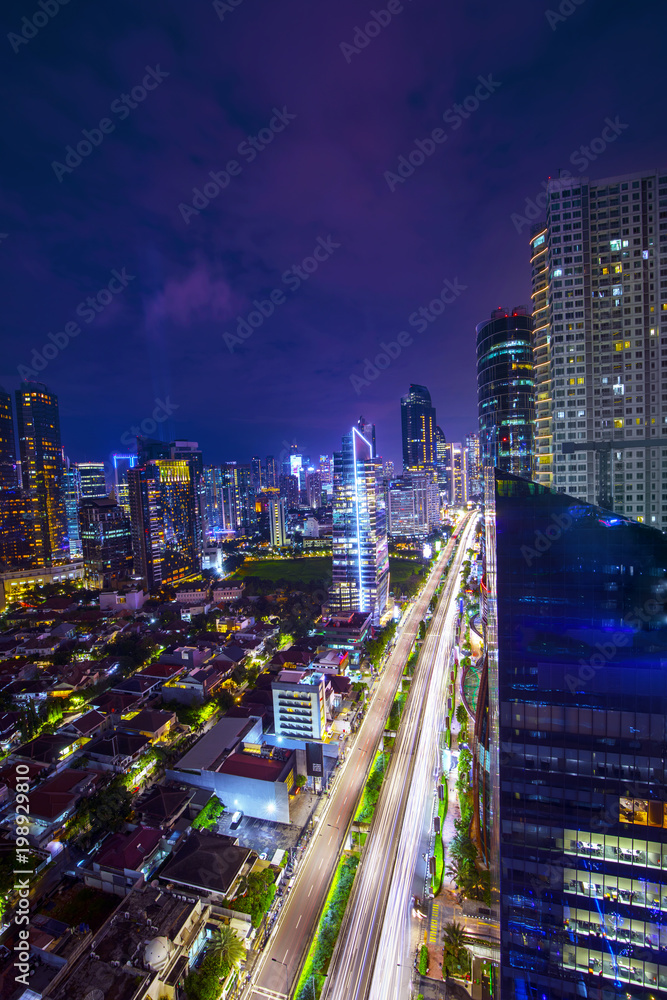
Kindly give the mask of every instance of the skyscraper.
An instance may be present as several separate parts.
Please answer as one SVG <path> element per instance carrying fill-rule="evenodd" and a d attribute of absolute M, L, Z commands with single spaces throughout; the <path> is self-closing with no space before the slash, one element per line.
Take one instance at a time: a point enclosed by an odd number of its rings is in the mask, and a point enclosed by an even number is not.
<path fill-rule="evenodd" d="M 466 450 L 459 441 L 445 444 L 446 454 L 446 463 L 448 487 L 448 502 L 455 506 L 463 506 L 468 500 L 468 479 L 467 456 Z"/>
<path fill-rule="evenodd" d="M 403 459 L 404 469 L 413 468 L 436 467 L 436 411 L 432 404 L 430 393 L 425 386 L 411 384 L 408 394 L 401 398 L 401 416 Z"/>
<path fill-rule="evenodd" d="M 533 433 L 535 414 L 532 337 L 532 320 L 525 307 L 515 307 L 511 312 L 501 308 L 493 310 L 490 320 L 477 324 L 477 366 L 480 451 L 482 464 L 500 468 L 526 478 L 531 478 L 533 469 Z"/>
<path fill-rule="evenodd" d="M 11 395 L 0 386 L 0 489 L 11 489 L 17 487 L 16 458 L 13 413 Z"/>
<path fill-rule="evenodd" d="M 81 487 L 79 474 L 77 468 L 66 459 L 63 471 L 63 494 L 67 526 L 67 534 L 69 545 L 69 553 L 71 558 L 80 558 L 82 554 L 79 520 L 79 504 L 81 497 Z"/>
<path fill-rule="evenodd" d="M 389 585 L 389 573 L 386 510 L 381 481 L 381 463 L 373 456 L 371 443 L 355 427 L 342 440 L 342 450 L 334 455 L 333 534 L 333 583 L 330 592 L 330 607 L 333 612 L 359 611 L 372 613 L 375 623 L 379 621 L 386 607 Z"/>
<path fill-rule="evenodd" d="M 37 536 L 40 542 L 40 549 L 35 551 L 36 565 L 47 565 L 65 558 L 69 555 L 66 545 L 67 527 L 62 486 L 63 467 L 58 402 L 57 397 L 41 382 L 25 382 L 16 392 L 16 413 L 23 488 L 36 500 L 36 508 L 39 525 Z"/>
<path fill-rule="evenodd" d="M 280 548 L 286 545 L 288 541 L 285 526 L 285 500 L 277 496 L 269 498 L 267 502 L 270 534 L 270 543 L 272 548 Z"/>
<path fill-rule="evenodd" d="M 159 589 L 162 583 L 162 564 L 165 544 L 163 515 L 159 471 L 153 463 L 130 468 L 127 472 L 128 488 L 131 516 L 131 531 L 134 573 L 142 579 L 149 591 Z"/>
<path fill-rule="evenodd" d="M 27 567 L 39 564 L 38 557 L 43 548 L 40 533 L 42 523 L 37 514 L 37 498 L 33 493 L 17 488 L 0 489 L 0 564 L 10 567 Z"/>
<path fill-rule="evenodd" d="M 119 504 L 129 517 L 130 511 L 127 471 L 138 463 L 136 454 L 112 454 L 114 491 Z"/>
<path fill-rule="evenodd" d="M 264 481 L 261 459 L 258 455 L 251 458 L 251 485 L 256 492 L 260 492 L 265 484 Z"/>
<path fill-rule="evenodd" d="M 278 469 L 276 461 L 273 455 L 268 455 L 266 458 L 266 486 L 270 488 L 277 488 L 278 484 Z"/>
<path fill-rule="evenodd" d="M 466 435 L 464 447 L 466 452 L 466 460 L 468 476 L 468 497 L 482 500 L 484 488 L 484 483 L 480 452 L 480 436 L 478 432 L 474 432 Z"/>
<path fill-rule="evenodd" d="M 164 546 L 162 572 L 162 583 L 176 584 L 198 573 L 201 568 L 201 554 L 199 534 L 198 498 L 193 481 L 193 468 L 190 458 L 158 459 L 154 464 L 159 474 L 159 486 L 164 529 Z"/>
<path fill-rule="evenodd" d="M 479 692 L 487 707 L 478 711 L 474 738 L 477 811 L 474 832 L 485 847 L 500 890 L 501 996 L 530 998 L 643 998 L 667 996 L 667 686 L 664 679 L 667 660 L 667 540 L 662 533 L 507 473 L 490 474 L 486 502 L 486 572 L 484 589 L 488 660 Z"/>
<path fill-rule="evenodd" d="M 662 492 L 662 475 L 667 472 L 667 402 L 662 360 L 667 358 L 667 283 L 667 230 L 659 212 L 667 195 L 667 173 L 648 170 L 592 182 L 589 178 L 550 180 L 547 189 L 547 224 L 535 227 L 531 241 L 535 335 L 536 416 L 536 480 L 658 527 L 667 528 L 667 492 Z"/>
<path fill-rule="evenodd" d="M 445 434 L 439 426 L 436 426 L 435 432 L 436 448 L 436 467 L 438 487 L 440 492 L 441 504 L 449 503 L 450 482 L 449 479 L 449 459 L 446 438 Z"/>
<path fill-rule="evenodd" d="M 224 512 L 223 480 L 221 466 L 212 466 L 204 468 L 204 532 L 207 539 L 214 539 L 223 534 L 225 529 Z"/>
<path fill-rule="evenodd" d="M 75 466 L 78 476 L 81 499 L 100 499 L 104 498 L 109 494 L 106 488 L 104 463 L 96 462 L 76 462 Z"/>

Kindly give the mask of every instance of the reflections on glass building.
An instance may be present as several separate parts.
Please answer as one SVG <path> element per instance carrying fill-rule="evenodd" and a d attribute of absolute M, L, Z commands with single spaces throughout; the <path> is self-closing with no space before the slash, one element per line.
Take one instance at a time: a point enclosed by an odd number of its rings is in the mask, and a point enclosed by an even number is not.
<path fill-rule="evenodd" d="M 501 928 L 501 984 L 503 997 L 587 997 L 593 1000 L 667 996 L 667 790 L 665 776 L 667 733 L 667 539 L 661 532 L 497 470 L 487 479 L 486 574 L 488 741 L 477 754 L 478 834 L 497 870 Z"/>

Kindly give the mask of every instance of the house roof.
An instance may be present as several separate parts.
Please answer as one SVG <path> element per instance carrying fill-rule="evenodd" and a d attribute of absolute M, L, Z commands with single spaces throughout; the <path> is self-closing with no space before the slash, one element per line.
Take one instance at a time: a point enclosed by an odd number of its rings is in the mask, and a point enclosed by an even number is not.
<path fill-rule="evenodd" d="M 98 864 L 102 867 L 122 870 L 139 871 L 141 867 L 156 849 L 162 839 L 162 832 L 158 829 L 141 825 L 134 831 L 116 833 L 107 839 L 93 858 L 93 863 Z"/>
<path fill-rule="evenodd" d="M 30 793 L 30 815 L 51 820 L 57 818 L 67 809 L 74 805 L 84 791 L 91 790 L 99 784 L 101 776 L 94 772 L 86 770 L 77 770 L 69 768 L 49 779 Z"/>
<path fill-rule="evenodd" d="M 82 736 L 87 736 L 91 734 L 105 722 L 106 716 L 102 713 L 96 710 L 91 710 L 69 724 L 73 728 L 80 732 Z"/>
<path fill-rule="evenodd" d="M 233 838 L 204 831 L 192 831 L 186 842 L 169 861 L 161 873 L 161 879 L 224 894 L 228 892 L 236 878 L 252 853 L 249 849 L 235 845 Z"/>
<path fill-rule="evenodd" d="M 150 824 L 158 825 L 171 822 L 185 807 L 193 799 L 194 789 L 185 790 L 178 788 L 169 788 L 162 785 L 154 785 L 142 803 L 138 805 L 138 809 Z"/>
<path fill-rule="evenodd" d="M 123 725 L 126 729 L 135 730 L 141 732 L 150 732 L 154 733 L 174 720 L 175 716 L 172 712 L 144 709 L 131 719 L 127 720 L 123 720 Z"/>
<path fill-rule="evenodd" d="M 233 775 L 239 777 L 271 782 L 279 781 L 282 774 L 286 770 L 286 765 L 292 758 L 294 751 L 292 751 L 286 761 L 277 760 L 265 757 L 259 757 L 254 754 L 234 753 L 229 756 L 218 769 L 220 773 Z"/>
<path fill-rule="evenodd" d="M 254 726 L 258 720 L 251 718 L 236 718 L 225 715 L 210 731 L 202 736 L 197 742 L 180 760 L 177 765 L 178 769 L 187 770 L 214 770 L 219 763 L 228 753 L 232 751 Z"/>
<path fill-rule="evenodd" d="M 75 742 L 76 737 L 59 734 L 43 734 L 21 746 L 15 752 L 16 756 L 23 757 L 45 763 L 53 763 L 60 759 L 61 755 Z"/>
<path fill-rule="evenodd" d="M 112 758 L 120 756 L 133 756 L 149 745 L 149 741 L 147 737 L 139 733 L 128 733 L 117 731 L 103 736 L 86 745 L 86 753 Z"/>

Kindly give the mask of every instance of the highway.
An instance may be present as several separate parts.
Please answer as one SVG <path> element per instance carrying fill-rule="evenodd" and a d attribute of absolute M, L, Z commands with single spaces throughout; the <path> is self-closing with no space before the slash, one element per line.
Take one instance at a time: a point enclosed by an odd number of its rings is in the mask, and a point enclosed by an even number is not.
<path fill-rule="evenodd" d="M 435 565 L 422 591 L 409 612 L 404 624 L 397 633 L 395 644 L 373 694 L 364 719 L 343 763 L 337 770 L 337 776 L 316 830 L 300 862 L 292 889 L 284 905 L 268 942 L 254 968 L 251 980 L 243 994 L 244 1000 L 282 1000 L 290 995 L 305 952 L 311 941 L 354 813 L 364 785 L 408 656 L 412 648 L 419 625 L 424 616 L 454 544 L 450 539 Z"/>
<path fill-rule="evenodd" d="M 444 725 L 449 669 L 461 565 L 473 540 L 477 515 L 472 515 L 462 529 L 461 541 L 423 645 L 404 711 L 390 766 L 384 782 L 328 975 L 322 1000 L 398 1000 L 405 997 L 413 959 L 410 943 L 410 901 L 426 799 L 432 795 L 437 766 L 438 736 Z"/>

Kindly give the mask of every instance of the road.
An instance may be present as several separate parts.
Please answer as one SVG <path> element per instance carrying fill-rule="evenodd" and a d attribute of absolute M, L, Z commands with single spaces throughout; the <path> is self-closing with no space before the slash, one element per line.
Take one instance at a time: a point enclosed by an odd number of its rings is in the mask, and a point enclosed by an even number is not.
<path fill-rule="evenodd" d="M 254 969 L 251 982 L 244 993 L 244 1000 L 280 1000 L 289 996 L 304 954 L 312 939 L 320 913 L 329 888 L 348 829 L 359 799 L 405 664 L 414 643 L 416 634 L 453 547 L 451 540 L 443 551 L 421 593 L 410 610 L 372 697 L 365 717 L 343 763 L 338 769 L 338 775 L 320 819 L 317 829 L 299 865 L 295 881 L 271 936 Z"/>
<path fill-rule="evenodd" d="M 412 682 L 387 776 L 383 784 L 373 822 L 322 996 L 328 1000 L 395 1000 L 408 995 L 413 957 L 410 941 L 410 897 L 419 848 L 421 826 L 427 797 L 432 794 L 434 780 L 439 766 L 437 759 L 439 733 L 444 726 L 447 687 L 460 571 L 468 547 L 472 544 L 477 516 L 473 515 L 467 521 L 439 603 L 430 625 Z"/>

